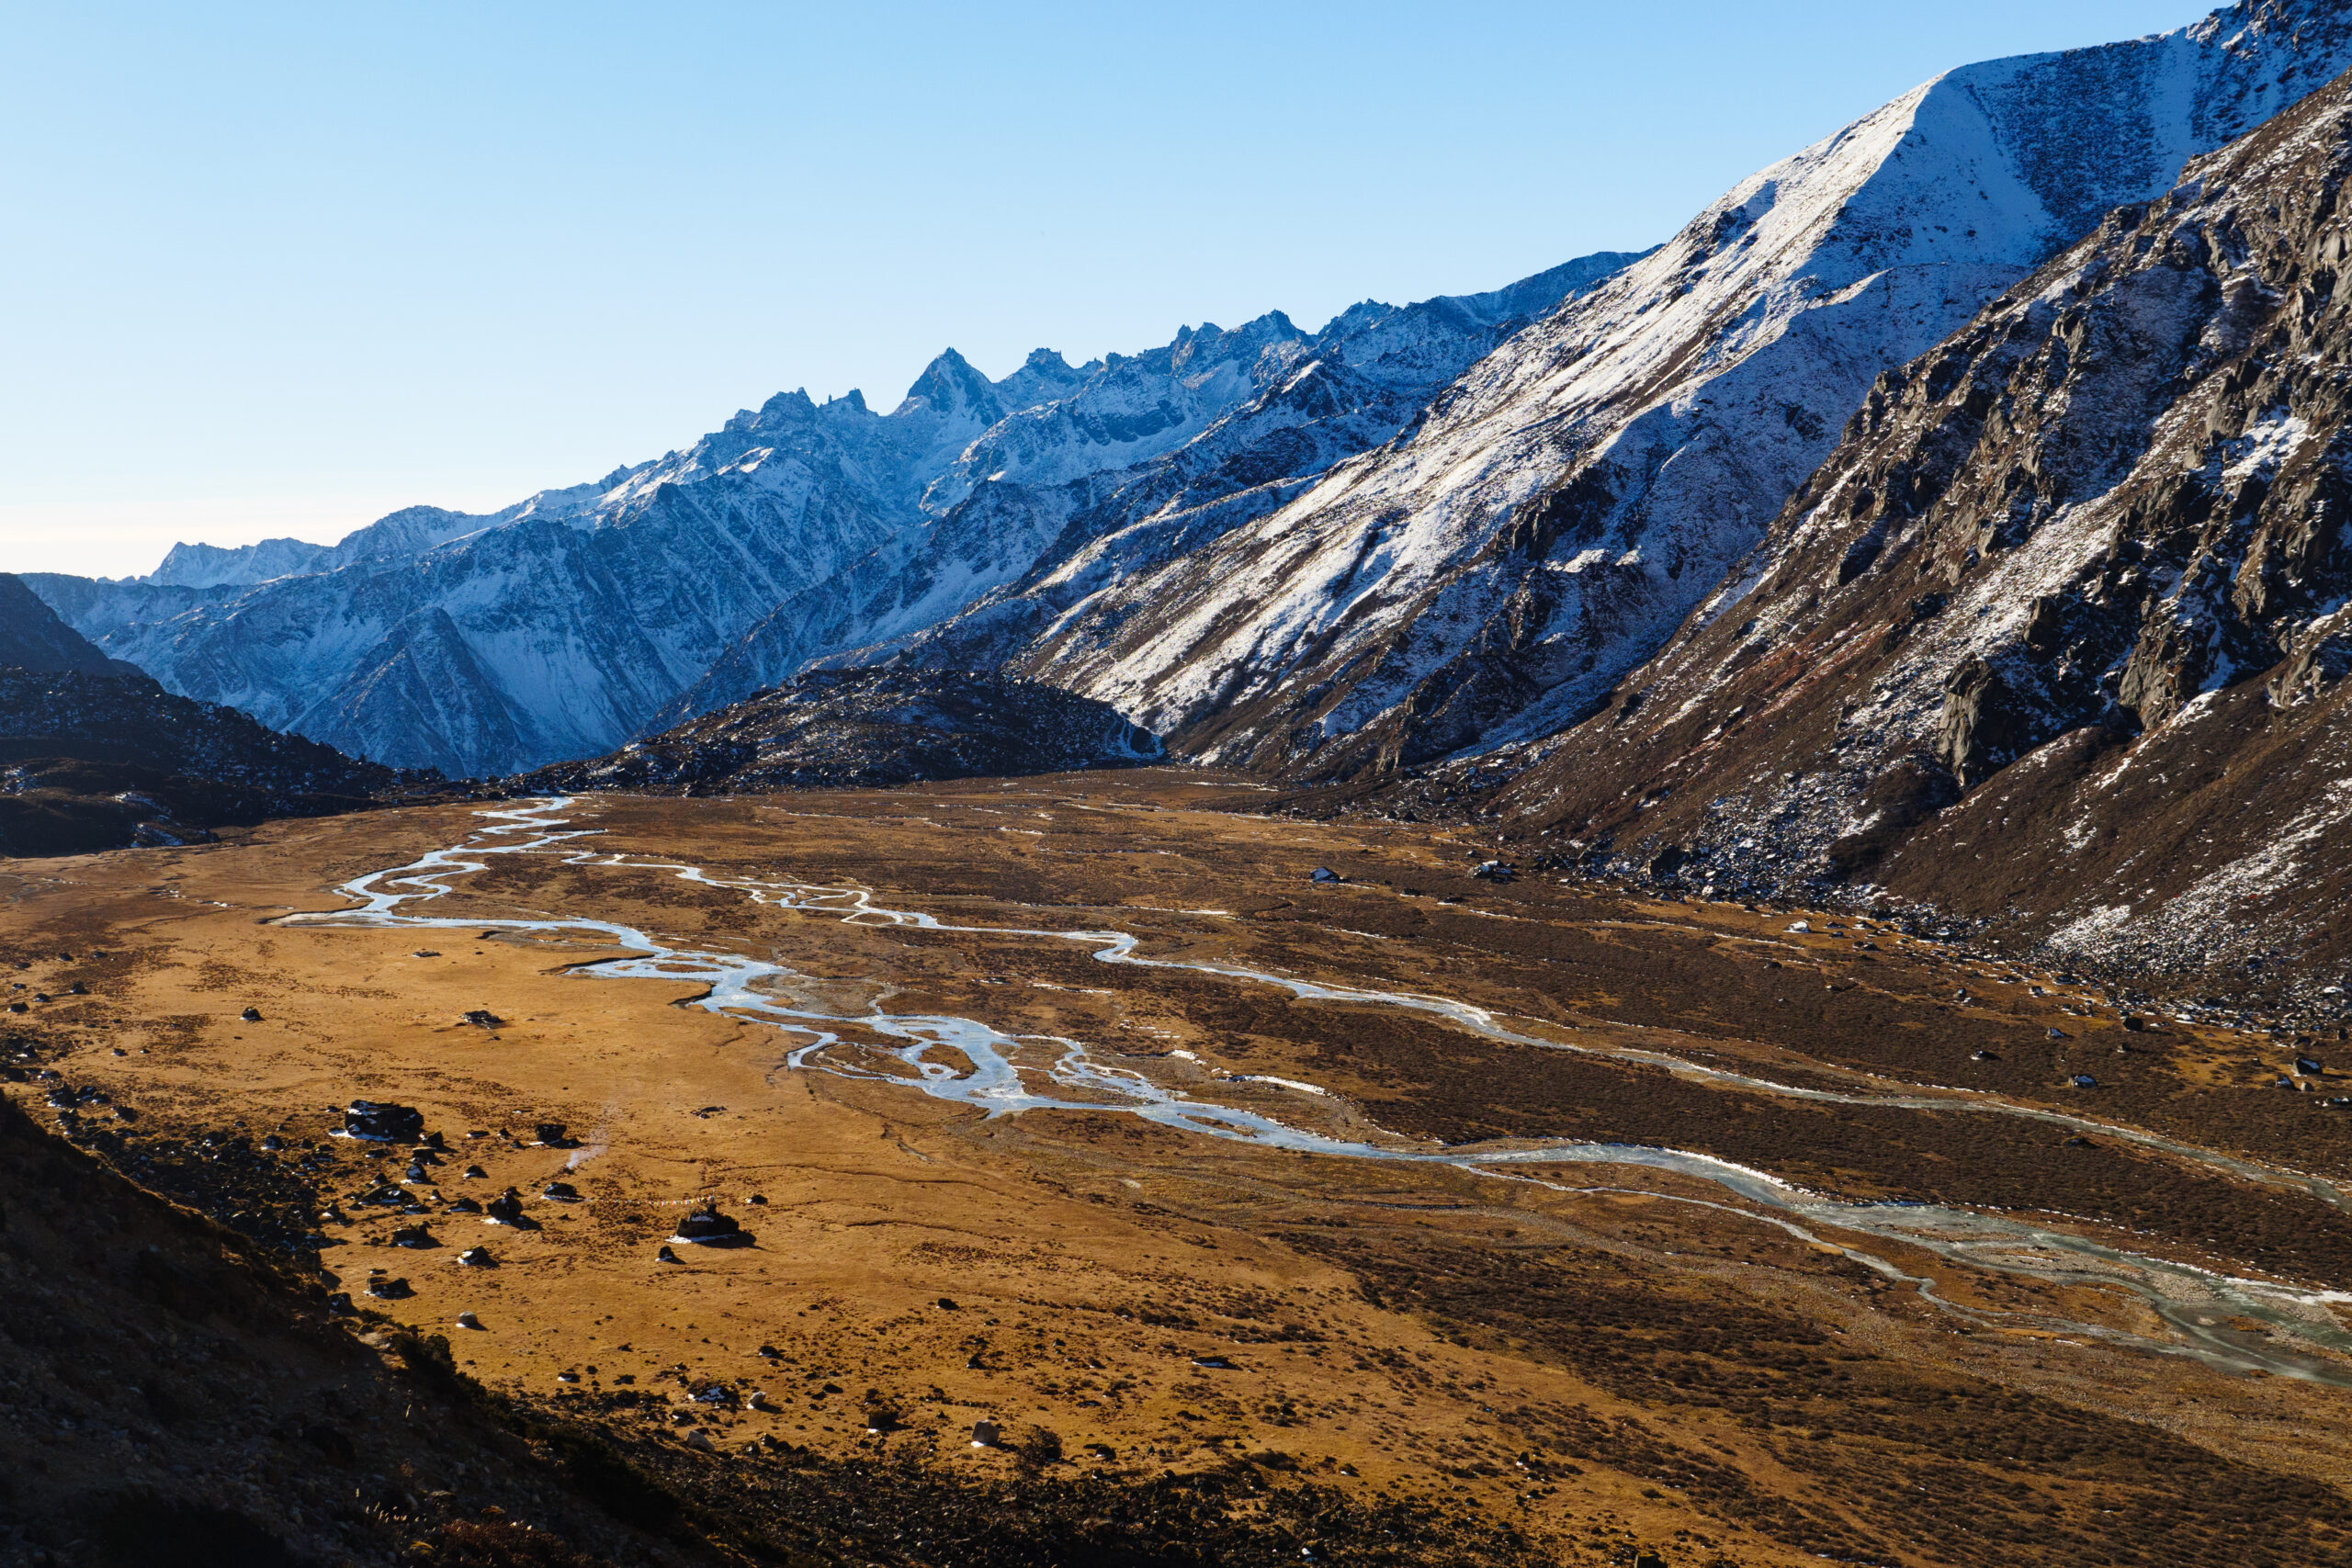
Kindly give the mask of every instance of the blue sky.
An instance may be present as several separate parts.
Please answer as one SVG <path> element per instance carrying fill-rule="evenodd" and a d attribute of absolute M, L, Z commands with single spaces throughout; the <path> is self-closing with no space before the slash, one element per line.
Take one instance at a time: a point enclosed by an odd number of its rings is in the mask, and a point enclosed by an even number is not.
<path fill-rule="evenodd" d="M 781 388 L 863 391 L 886 410 L 943 345 L 999 376 L 1040 344 L 1082 358 L 1165 342 L 1180 324 L 1283 310 L 1310 328 L 1352 301 L 1487 289 L 1586 252 L 1655 243 L 1737 178 L 1957 63 L 2164 30 L 2202 14 L 2193 0 L 1592 4 L 1028 6 L 472 4 L 130 6 L 13 5 L 0 62 L 0 570 L 140 573 L 175 538 L 333 537 L 413 502 L 483 510 L 675 447 Z"/>

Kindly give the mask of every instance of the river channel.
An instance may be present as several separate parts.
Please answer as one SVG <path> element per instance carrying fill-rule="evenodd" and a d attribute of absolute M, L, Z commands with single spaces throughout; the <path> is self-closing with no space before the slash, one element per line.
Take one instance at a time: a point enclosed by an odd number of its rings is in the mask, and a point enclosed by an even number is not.
<path fill-rule="evenodd" d="M 1564 1171 L 1628 1167 L 1676 1172 L 1718 1188 L 1724 1201 L 1709 1203 L 1838 1250 L 1885 1277 L 1912 1283 L 1944 1310 L 1966 1319 L 2189 1356 L 2227 1372 L 2260 1371 L 2352 1387 L 2352 1341 L 2333 1310 L 2352 1295 L 2226 1274 L 2108 1246 L 2018 1217 L 1936 1205 L 1844 1201 L 1712 1156 L 1668 1148 L 1564 1140 L 1436 1146 L 1403 1139 L 1353 1140 L 1318 1133 L 1272 1113 L 1204 1099 L 1199 1084 L 1159 1082 L 1158 1058 L 1102 1056 L 1080 1041 L 1011 1035 L 980 1020 L 946 1014 L 829 1014 L 793 1005 L 777 992 L 798 975 L 783 962 L 674 944 L 635 926 L 591 918 L 451 917 L 425 911 L 500 856 L 552 855 L 570 864 L 652 870 L 767 905 L 869 925 L 1080 944 L 1104 964 L 1193 970 L 1240 985 L 1276 987 L 1304 1000 L 1391 1008 L 1433 1016 L 1472 1034 L 1522 1046 L 1600 1054 L 1749 1091 L 1829 1102 L 2007 1114 L 2130 1140 L 2248 1180 L 2302 1190 L 2342 1208 L 2352 1204 L 2336 1184 L 2106 1122 L 1960 1089 L 1879 1094 L 1795 1087 L 1696 1064 L 1662 1052 L 1552 1040 L 1511 1029 L 1487 1010 L 1443 997 L 1329 985 L 1234 964 L 1148 956 L 1130 931 L 956 925 L 922 911 L 883 908 L 860 887 L 714 875 L 693 864 L 596 851 L 595 830 L 569 825 L 573 800 L 555 797 L 479 813 L 485 824 L 461 842 L 353 879 L 338 888 L 356 908 L 284 917 L 284 924 L 534 932 L 614 944 L 632 956 L 579 966 L 577 975 L 605 979 L 652 979 L 707 987 L 695 1006 L 789 1032 L 788 1067 L 888 1083 L 995 1116 L 1076 1110 L 1132 1115 L 1171 1129 L 1274 1149 L 1363 1161 L 1442 1165 L 1574 1192 L 1618 1190 L 1564 1179 Z M 1953 1262 L 2061 1284 L 2118 1289 L 2142 1300 L 2174 1333 L 2155 1339 L 2098 1325 L 1961 1306 L 1865 1245 L 1873 1236 L 1918 1247 Z M 1304 1111 L 1327 1090 L 1296 1081 L 1252 1078 L 1252 1097 L 1296 1095 Z M 2229 1327 L 2231 1317 L 2266 1325 L 2267 1335 Z"/>

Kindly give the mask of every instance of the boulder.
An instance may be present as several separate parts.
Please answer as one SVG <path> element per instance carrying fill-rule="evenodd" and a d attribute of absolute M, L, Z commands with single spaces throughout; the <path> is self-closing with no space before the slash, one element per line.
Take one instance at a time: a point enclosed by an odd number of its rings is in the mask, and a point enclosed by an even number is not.
<path fill-rule="evenodd" d="M 354 1099 L 345 1109 L 344 1131 L 351 1136 L 379 1142 L 415 1142 L 423 1132 L 423 1114 L 411 1106 Z"/>

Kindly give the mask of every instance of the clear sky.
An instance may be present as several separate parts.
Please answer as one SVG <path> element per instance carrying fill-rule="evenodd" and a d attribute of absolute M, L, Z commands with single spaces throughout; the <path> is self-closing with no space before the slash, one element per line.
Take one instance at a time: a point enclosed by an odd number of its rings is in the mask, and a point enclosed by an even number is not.
<path fill-rule="evenodd" d="M 488 509 L 680 446 L 780 389 L 864 392 L 886 410 L 943 345 L 1001 376 L 1037 344 L 1082 358 L 1164 343 L 1181 323 L 1234 323 L 1275 307 L 1312 328 L 1351 301 L 1487 289 L 1584 253 L 1656 243 L 1737 178 L 1954 64 L 2164 30 L 2202 14 L 2195 0 L 1753 0 L 1101 5 L 479 4 L 16 4 L 0 64 L 0 570 L 143 573 L 174 539 L 334 538 L 401 504 Z"/>

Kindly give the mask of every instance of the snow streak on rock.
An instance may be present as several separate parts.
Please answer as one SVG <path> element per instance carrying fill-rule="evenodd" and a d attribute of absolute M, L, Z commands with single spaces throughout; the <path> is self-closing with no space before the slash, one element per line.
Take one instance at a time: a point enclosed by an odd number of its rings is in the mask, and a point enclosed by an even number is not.
<path fill-rule="evenodd" d="M 1591 721 L 1519 757 L 1537 763 L 1503 794 L 1508 807 L 1622 846 L 1640 864 L 1668 842 L 1725 891 L 1820 880 L 1890 889 L 1982 917 L 2035 922 L 2064 953 L 2241 987 L 2352 960 L 2352 933 L 2337 919 L 2352 873 L 2352 231 L 2341 204 L 2352 161 L 2352 75 L 2187 170 L 2178 186 L 2154 203 L 2127 206 L 1933 351 L 1879 379 L 1832 455 L 1779 517 L 1742 591 L 1698 616 Z"/>

